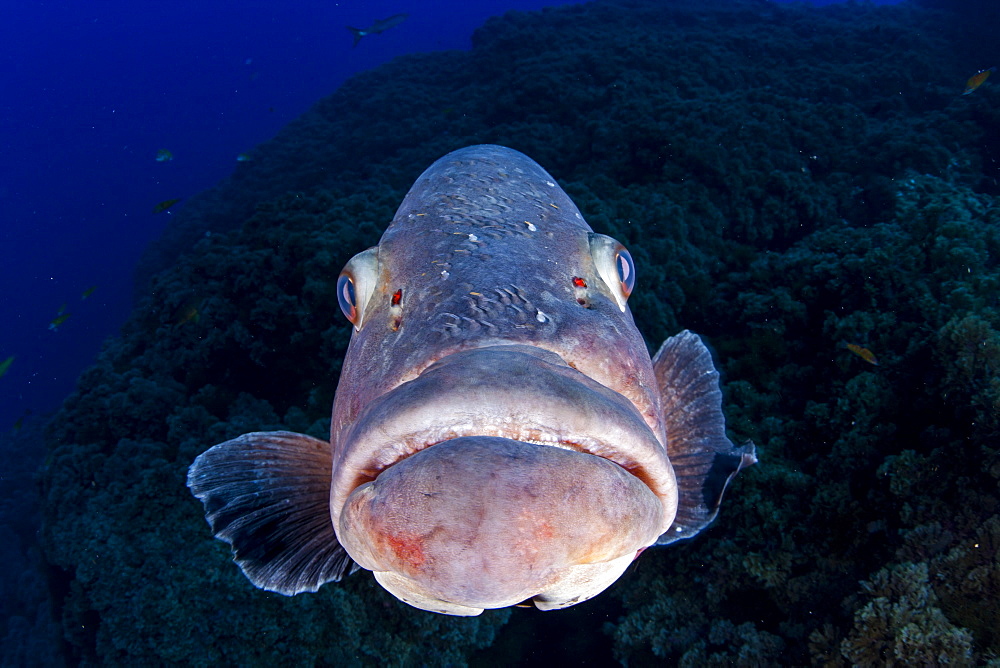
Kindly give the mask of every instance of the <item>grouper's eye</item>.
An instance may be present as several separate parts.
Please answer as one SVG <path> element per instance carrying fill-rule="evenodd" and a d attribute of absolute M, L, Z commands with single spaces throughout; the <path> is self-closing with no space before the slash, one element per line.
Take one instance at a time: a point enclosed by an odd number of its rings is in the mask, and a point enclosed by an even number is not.
<path fill-rule="evenodd" d="M 622 290 L 626 298 L 630 296 L 633 290 L 635 282 L 635 269 L 633 260 L 629 252 L 623 247 L 619 249 L 616 258 L 616 264 L 618 275 Z"/>
<path fill-rule="evenodd" d="M 378 247 L 372 247 L 353 257 L 341 272 L 337 282 L 337 296 L 340 307 L 345 316 L 359 332 L 364 322 L 366 309 L 370 303 L 378 278 Z"/>
<path fill-rule="evenodd" d="M 626 310 L 626 303 L 634 288 L 635 282 L 635 266 L 631 255 L 619 241 L 605 235 L 591 233 L 589 239 L 591 252 L 597 271 L 622 311 Z"/>
<path fill-rule="evenodd" d="M 343 313 L 352 324 L 356 323 L 358 316 L 356 297 L 353 278 L 345 273 L 338 278 L 337 289 L 338 300 Z"/>

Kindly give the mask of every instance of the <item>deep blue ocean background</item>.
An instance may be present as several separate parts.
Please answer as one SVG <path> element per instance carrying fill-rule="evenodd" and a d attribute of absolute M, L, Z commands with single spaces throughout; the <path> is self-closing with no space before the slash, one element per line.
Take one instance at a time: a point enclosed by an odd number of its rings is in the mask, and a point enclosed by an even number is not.
<path fill-rule="evenodd" d="M 311 2 L 127 2 L 108 0 L 100 3 L 58 2 L 6 3 L 0 27 L 0 362 L 15 357 L 0 382 L 0 538 L 9 572 L 24 572 L 18 579 L 0 578 L 0 616 L 21 619 L 6 629 L 9 638 L 17 636 L 22 649 L 5 655 L 5 665 L 44 665 L 59 659 L 52 638 L 63 630 L 46 608 L 33 617 L 28 607 L 45 599 L 50 586 L 33 538 L 38 520 L 33 473 L 45 457 L 42 429 L 108 340 L 118 334 L 139 298 L 133 274 L 144 250 L 164 232 L 192 198 L 234 173 L 239 154 L 248 154 L 353 76 L 410 53 L 470 48 L 472 34 L 487 18 L 513 10 L 528 12 L 566 3 L 538 0 Z M 366 37 L 355 48 L 346 26 L 368 27 L 374 20 L 403 12 L 410 18 L 382 34 Z M 158 202 L 181 199 L 165 212 L 153 213 Z M 946 84 L 960 90 L 969 70 Z M 621 34 L 621 50 L 631 49 L 630 35 Z M 158 162 L 157 153 L 169 150 L 173 159 Z M 64 321 L 54 328 L 49 323 L 66 314 Z M 986 85 L 1000 85 L 1000 75 Z"/>

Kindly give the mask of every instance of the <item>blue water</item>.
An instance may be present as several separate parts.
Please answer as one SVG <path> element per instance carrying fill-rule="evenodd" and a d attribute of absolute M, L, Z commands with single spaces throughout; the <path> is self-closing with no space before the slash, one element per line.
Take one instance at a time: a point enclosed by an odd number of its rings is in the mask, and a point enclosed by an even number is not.
<path fill-rule="evenodd" d="M 36 416 L 57 407 L 73 387 L 76 376 L 93 361 L 104 339 L 115 334 L 130 312 L 133 269 L 144 247 L 159 235 L 183 202 L 167 213 L 151 214 L 154 205 L 166 199 L 190 197 L 231 173 L 238 153 L 249 151 L 352 75 L 410 52 L 469 48 L 471 34 L 487 17 L 513 9 L 530 10 L 562 3 L 551 0 L 505 0 L 398 2 L 199 2 L 187 1 L 139 3 L 110 0 L 98 3 L 58 2 L 6 3 L 0 30 L 0 330 L 0 361 L 17 356 L 0 383 L 0 432 L 7 430 L 28 410 Z M 346 26 L 368 27 L 374 20 L 407 11 L 410 19 L 383 34 L 367 37 L 354 49 Z M 48 328 L 64 303 L 70 316 L 55 332 Z M 172 151 L 173 161 L 155 161 L 159 149 Z M 97 288 L 86 301 L 80 295 L 92 285 Z"/>

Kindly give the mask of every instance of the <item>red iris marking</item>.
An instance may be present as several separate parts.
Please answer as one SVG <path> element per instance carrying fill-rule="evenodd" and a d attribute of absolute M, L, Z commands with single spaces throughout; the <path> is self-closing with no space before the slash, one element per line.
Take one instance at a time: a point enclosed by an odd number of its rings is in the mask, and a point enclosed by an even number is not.
<path fill-rule="evenodd" d="M 586 282 L 583 278 L 577 277 L 573 277 L 572 280 L 574 287 L 579 288 L 586 288 L 587 286 Z"/>
<path fill-rule="evenodd" d="M 391 299 L 391 306 L 399 306 L 401 301 L 402 294 L 402 290 L 398 289 L 393 295 Z"/>

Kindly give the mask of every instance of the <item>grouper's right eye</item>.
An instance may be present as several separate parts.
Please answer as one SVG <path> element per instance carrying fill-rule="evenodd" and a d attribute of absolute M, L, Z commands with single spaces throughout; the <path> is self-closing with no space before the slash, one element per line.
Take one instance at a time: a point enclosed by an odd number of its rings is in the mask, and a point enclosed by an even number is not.
<path fill-rule="evenodd" d="M 378 247 L 372 247 L 353 257 L 341 272 L 337 282 L 337 298 L 341 309 L 347 319 L 353 324 L 356 331 L 360 331 L 365 319 L 365 312 L 371 301 L 378 279 Z"/>
<path fill-rule="evenodd" d="M 358 318 L 358 314 L 354 282 L 351 276 L 342 273 L 338 280 L 337 287 L 337 294 L 339 303 L 342 311 L 347 319 L 354 325 Z"/>

